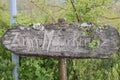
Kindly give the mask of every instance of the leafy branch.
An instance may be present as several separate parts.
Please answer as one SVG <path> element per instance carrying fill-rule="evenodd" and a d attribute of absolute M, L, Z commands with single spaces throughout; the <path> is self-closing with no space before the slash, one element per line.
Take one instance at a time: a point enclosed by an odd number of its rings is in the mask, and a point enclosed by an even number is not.
<path fill-rule="evenodd" d="M 71 2 L 71 6 L 72 4 L 73 9 L 75 12 L 76 18 L 79 23 L 80 21 L 79 16 L 77 12 L 77 10 L 74 4 L 74 0 L 70 0 Z"/>
<path fill-rule="evenodd" d="M 45 11 L 47 10 L 45 10 L 36 4 L 32 1 L 30 1 L 32 4 L 40 9 L 52 18 L 52 19 L 55 23 L 55 20 L 53 16 L 52 16 L 47 12 Z"/>
<path fill-rule="evenodd" d="M 93 3 L 89 8 L 87 3 L 86 9 L 86 13 L 90 13 L 89 12 L 97 7 L 100 7 L 104 5 L 105 3 L 105 1 L 104 0 L 101 2 L 102 3 L 98 5 L 95 3 Z"/>

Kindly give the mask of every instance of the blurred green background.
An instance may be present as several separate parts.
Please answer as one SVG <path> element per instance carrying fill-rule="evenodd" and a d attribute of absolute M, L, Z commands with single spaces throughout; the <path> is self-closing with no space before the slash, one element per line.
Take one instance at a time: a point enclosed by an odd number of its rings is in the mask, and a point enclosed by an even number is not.
<path fill-rule="evenodd" d="M 77 21 L 84 22 L 96 22 L 99 24 L 110 24 L 116 27 L 120 33 L 120 0 L 76 0 L 72 3 L 71 0 L 17 0 L 17 12 L 18 14 L 13 18 L 15 19 L 17 24 L 21 24 L 42 23 L 48 23 L 57 22 L 58 18 L 66 18 L 68 23 L 69 22 L 79 22 Z M 117 54 L 116 54 L 110 59 L 68 59 L 67 62 L 68 64 L 67 69 L 68 73 L 67 74 L 68 80 L 120 80 L 120 50 L 118 50 Z M 20 57 L 19 78 L 21 80 L 58 80 L 58 60 L 54 58 L 42 57 L 43 58 L 35 57 Z M 13 80 L 12 71 L 13 67 L 15 66 L 11 61 L 11 56 L 10 52 L 5 49 L 4 49 L 2 45 L 0 45 L 0 80 Z M 10 27 L 9 18 L 9 4 L 8 0 L 0 0 L 0 37 L 3 35 L 6 30 Z M 71 5 L 74 4 L 75 8 Z M 75 16 L 77 15 L 78 17 Z"/>

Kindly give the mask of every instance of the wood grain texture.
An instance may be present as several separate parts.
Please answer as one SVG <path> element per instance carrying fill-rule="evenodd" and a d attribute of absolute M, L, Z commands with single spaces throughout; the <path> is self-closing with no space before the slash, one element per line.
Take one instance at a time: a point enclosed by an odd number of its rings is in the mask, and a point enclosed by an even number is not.
<path fill-rule="evenodd" d="M 4 46 L 6 48 L 12 52 L 18 55 L 25 56 L 48 56 L 52 57 L 71 58 L 109 58 L 117 51 L 119 47 L 120 39 L 118 31 L 113 27 L 109 25 L 105 25 L 102 27 L 100 27 L 94 24 L 90 23 L 52 23 L 50 24 L 38 24 L 34 25 L 26 26 L 19 25 L 13 28 L 8 29 L 1 39 L 1 42 Z M 91 49 L 91 45 L 93 46 Z"/>

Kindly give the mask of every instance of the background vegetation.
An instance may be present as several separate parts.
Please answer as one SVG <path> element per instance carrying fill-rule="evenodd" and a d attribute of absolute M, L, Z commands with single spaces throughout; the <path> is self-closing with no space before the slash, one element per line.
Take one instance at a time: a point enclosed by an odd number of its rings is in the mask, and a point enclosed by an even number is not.
<path fill-rule="evenodd" d="M 111 4 L 111 0 L 76 0 L 75 2 L 72 0 L 67 0 L 64 2 L 56 2 L 44 0 L 17 0 L 19 4 L 17 5 L 18 7 L 18 15 L 14 17 L 17 23 L 20 24 L 28 24 L 40 22 L 38 23 L 44 23 L 57 22 L 57 19 L 62 17 L 67 19 L 68 22 L 96 22 L 99 24 L 103 24 L 107 23 L 116 26 L 116 27 L 120 32 L 120 13 L 119 6 L 120 2 L 114 2 L 118 0 L 113 1 Z M 105 60 L 99 59 L 68 59 L 67 61 L 68 65 L 67 68 L 68 72 L 67 77 L 68 75 L 68 80 L 119 80 L 120 78 L 120 51 L 119 49 L 116 55 L 115 55 L 110 59 L 103 59 Z M 43 57 L 42 58 L 36 57 L 20 57 L 20 64 L 19 71 L 20 75 L 19 76 L 20 80 L 58 80 L 58 60 L 53 58 Z M 11 56 L 10 52 L 5 49 L 0 44 L 0 74 L 1 72 L 0 79 L 3 80 L 13 80 L 12 74 L 12 70 L 14 66 L 14 65 L 11 61 Z M 3 4 L 1 1 L 0 6 L 0 37 L 5 31 L 5 30 L 9 28 L 9 12 L 8 4 L 3 2 Z"/>

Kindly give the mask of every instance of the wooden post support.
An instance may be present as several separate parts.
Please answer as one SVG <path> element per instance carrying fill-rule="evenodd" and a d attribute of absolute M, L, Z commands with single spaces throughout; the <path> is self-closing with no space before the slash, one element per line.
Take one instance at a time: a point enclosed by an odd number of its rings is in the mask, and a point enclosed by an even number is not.
<path fill-rule="evenodd" d="M 66 70 L 67 66 L 67 59 L 65 58 L 60 58 L 59 61 L 59 80 L 67 80 L 67 68 Z"/>
<path fill-rule="evenodd" d="M 66 58 L 60 58 L 59 61 L 59 80 L 67 80 L 67 70 L 66 69 L 67 65 Z M 58 23 L 65 23 L 67 21 L 63 18 L 59 18 L 58 21 Z"/>
<path fill-rule="evenodd" d="M 59 61 L 59 80 L 67 80 L 67 70 L 66 69 L 67 65 L 66 58 L 60 58 Z M 66 20 L 61 18 L 59 18 L 58 21 L 58 23 L 62 23 L 66 22 Z"/>

